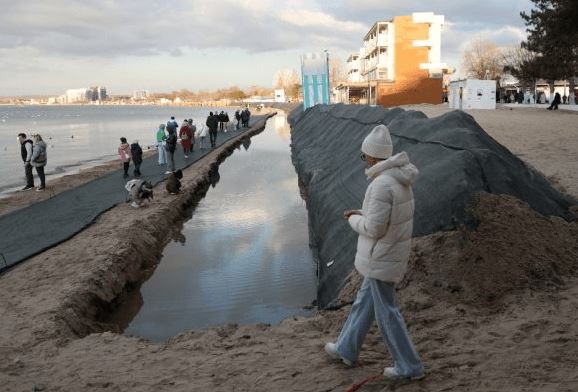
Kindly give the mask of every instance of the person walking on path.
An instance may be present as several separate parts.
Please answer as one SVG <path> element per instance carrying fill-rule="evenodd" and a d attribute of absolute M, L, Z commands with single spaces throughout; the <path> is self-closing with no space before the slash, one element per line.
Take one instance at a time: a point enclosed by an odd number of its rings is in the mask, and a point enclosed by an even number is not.
<path fill-rule="evenodd" d="M 409 160 L 407 153 L 403 152 L 392 156 L 392 142 L 387 126 L 377 125 L 364 140 L 361 147 L 362 157 L 367 163 L 366 175 L 371 181 L 367 189 L 361 210 L 349 210 L 344 212 L 344 216 L 353 230 L 359 234 L 355 259 L 355 267 L 363 276 L 363 281 L 349 315 L 336 342 L 325 344 L 325 350 L 332 358 L 339 359 L 349 366 L 356 362 L 365 337 L 375 319 L 394 363 L 394 367 L 385 367 L 383 374 L 387 379 L 419 379 L 423 377 L 424 371 L 419 357 L 408 335 L 406 325 L 395 300 L 395 284 L 401 281 L 407 268 L 410 251 L 413 223 L 414 204 L 412 188 L 418 173 L 417 169 Z"/>
<path fill-rule="evenodd" d="M 226 133 L 229 128 L 229 125 L 230 119 L 227 111 L 226 113 L 225 111 L 224 116 L 224 130 Z"/>
<path fill-rule="evenodd" d="M 561 102 L 561 97 L 559 93 L 557 91 L 551 104 L 547 109 L 548 110 L 558 110 L 558 106 Z"/>
<path fill-rule="evenodd" d="M 156 144 L 158 152 L 158 164 L 161 165 L 165 165 L 166 163 L 165 141 L 166 139 L 165 128 L 165 124 L 160 124 L 156 134 Z"/>
<path fill-rule="evenodd" d="M 32 136 L 34 140 L 32 149 L 32 154 L 30 162 L 33 167 L 35 167 L 37 173 L 40 180 L 40 185 L 37 189 L 37 191 L 41 191 L 45 190 L 45 175 L 44 168 L 47 163 L 47 147 L 40 134 L 36 134 Z"/>
<path fill-rule="evenodd" d="M 241 112 L 241 116 L 242 126 L 245 127 L 249 127 L 249 122 L 251 113 L 250 112 L 248 108 L 247 108 Z"/>
<path fill-rule="evenodd" d="M 168 135 L 166 141 L 167 160 L 168 169 L 164 174 L 168 174 L 175 171 L 174 153 L 175 153 L 177 142 L 177 138 L 176 129 L 167 127 Z"/>
<path fill-rule="evenodd" d="M 200 149 L 204 149 L 205 148 L 204 145 L 206 137 L 208 132 L 208 128 L 205 126 L 203 126 L 201 130 L 199 132 L 200 145 Z"/>
<path fill-rule="evenodd" d="M 178 129 L 178 124 L 174 116 L 171 116 L 170 120 L 167 122 L 166 127 L 167 132 L 171 132 L 169 131 L 172 130 L 176 133 Z"/>
<path fill-rule="evenodd" d="M 211 148 L 216 146 L 217 135 L 217 131 L 219 122 L 219 118 L 216 112 L 213 116 L 213 112 L 211 112 L 206 121 L 206 124 L 209 129 L 209 135 L 211 144 Z"/>
<path fill-rule="evenodd" d="M 18 138 L 21 148 L 21 156 L 24 163 L 25 172 L 26 180 L 26 184 L 22 190 L 23 191 L 29 190 L 34 188 L 34 183 L 32 171 L 31 158 L 32 158 L 33 142 L 29 139 L 27 137 L 25 133 L 19 133 Z"/>
<path fill-rule="evenodd" d="M 184 156 L 187 159 L 191 149 L 193 135 L 188 120 L 185 120 L 182 125 L 179 132 L 179 136 L 181 140 L 181 144 L 183 148 Z"/>
<path fill-rule="evenodd" d="M 190 152 L 192 153 L 194 149 L 195 139 L 195 135 L 197 131 L 197 128 L 195 124 L 194 125 L 194 120 L 191 118 L 189 118 L 188 120 L 190 131 L 191 129 L 191 143 Z"/>
<path fill-rule="evenodd" d="M 133 173 L 134 177 L 139 177 L 141 176 L 140 167 L 142 163 L 143 157 L 142 159 L 143 153 L 142 149 L 139 144 L 138 140 L 134 140 L 130 147 L 131 155 L 134 165 L 134 169 Z"/>
<path fill-rule="evenodd" d="M 240 127 L 241 115 L 239 110 L 238 109 L 235 113 L 235 118 L 237 122 L 236 125 L 236 126 L 237 131 Z"/>
<path fill-rule="evenodd" d="M 128 173 L 131 156 L 131 153 L 130 146 L 127 141 L 126 137 L 121 137 L 120 139 L 121 143 L 119 147 L 118 148 L 118 152 L 119 160 L 124 163 L 123 164 L 124 174 L 124 178 L 128 178 Z"/>
<path fill-rule="evenodd" d="M 225 114 L 222 110 L 218 116 L 219 120 L 219 129 L 222 133 L 224 130 L 225 118 Z"/>

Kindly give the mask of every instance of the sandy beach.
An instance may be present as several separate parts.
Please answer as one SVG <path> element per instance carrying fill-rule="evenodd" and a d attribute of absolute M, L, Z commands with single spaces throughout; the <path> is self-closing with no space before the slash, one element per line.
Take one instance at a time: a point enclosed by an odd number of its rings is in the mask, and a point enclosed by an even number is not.
<path fill-rule="evenodd" d="M 0 276 L 0 358 L 0 383 L 5 390 L 86 391 L 346 391 L 350 386 L 380 373 L 391 362 L 375 327 L 368 336 L 358 365 L 350 368 L 326 358 L 323 343 L 336 339 L 360 279 L 355 272 L 340 294 L 338 310 L 320 311 L 311 318 L 289 318 L 279 325 L 227 326 L 207 330 L 183 332 L 162 344 L 114 333 L 119 329 L 106 319 L 126 290 L 136 287 L 152 273 L 164 246 L 183 224 L 183 211 L 205 195 L 212 167 L 233 152 L 240 141 L 232 139 L 185 170 L 184 192 L 176 196 L 158 192 L 152 204 L 133 213 L 128 205 L 119 205 L 100 216 L 95 224 L 63 243 L 36 256 Z M 375 380 L 363 386 L 360 391 L 497 391 L 578 391 L 577 361 L 578 350 L 578 223 L 540 215 L 510 196 L 482 195 L 474 209 L 481 222 L 476 231 L 461 230 L 414 238 L 409 272 L 399 288 L 400 306 L 426 370 L 426 378 L 414 383 Z M 491 136 L 551 180 L 560 190 L 578 198 L 578 113 L 532 109 L 500 108 L 494 111 L 468 111 Z M 104 166 L 61 178 L 48 184 L 55 194 L 118 168 L 117 161 Z M 17 193 L 0 200 L 0 214 L 40 201 L 47 193 Z M 449 111 L 446 106 L 421 105 L 406 107 L 434 117 Z"/>

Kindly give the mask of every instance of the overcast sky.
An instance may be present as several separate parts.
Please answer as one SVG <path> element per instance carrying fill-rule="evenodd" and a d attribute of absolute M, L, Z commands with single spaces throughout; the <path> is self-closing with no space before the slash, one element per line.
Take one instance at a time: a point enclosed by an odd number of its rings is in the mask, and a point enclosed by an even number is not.
<path fill-rule="evenodd" d="M 525 36 L 525 28 L 518 12 L 532 8 L 529 0 L 290 0 L 0 0 L 0 96 L 32 94 L 62 94 L 65 89 L 101 85 L 106 86 L 110 94 L 131 94 L 134 89 L 147 89 L 153 92 L 168 92 L 184 88 L 193 90 L 208 89 L 237 85 L 242 88 L 252 85 L 271 86 L 277 69 L 299 69 L 299 56 L 305 52 L 329 50 L 331 56 L 344 61 L 348 54 L 359 49 L 364 35 L 375 21 L 390 19 L 395 16 L 430 11 L 444 15 L 446 24 L 442 33 L 442 61 L 459 69 L 463 50 L 473 39 L 481 37 L 503 45 L 518 44 Z"/>

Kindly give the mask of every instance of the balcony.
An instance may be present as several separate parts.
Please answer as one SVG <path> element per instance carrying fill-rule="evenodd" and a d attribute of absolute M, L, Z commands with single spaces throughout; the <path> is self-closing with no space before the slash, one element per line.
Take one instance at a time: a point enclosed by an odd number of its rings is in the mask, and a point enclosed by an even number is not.
<path fill-rule="evenodd" d="M 347 63 L 347 67 L 348 71 L 354 70 L 358 70 L 360 65 L 360 61 L 358 60 L 354 60 L 356 61 L 351 61 Z"/>
<path fill-rule="evenodd" d="M 433 45 L 433 41 L 431 40 L 414 40 L 413 42 L 413 46 L 416 47 L 424 47 L 431 48 Z"/>
<path fill-rule="evenodd" d="M 444 70 L 448 70 L 449 68 L 447 64 L 445 63 L 421 63 L 420 65 L 420 69 L 424 70 L 428 70 L 431 72 L 440 72 Z"/>
<path fill-rule="evenodd" d="M 365 69 L 368 70 L 370 70 L 378 66 L 379 61 L 378 57 L 372 57 L 366 61 Z"/>
<path fill-rule="evenodd" d="M 377 46 L 382 47 L 387 46 L 391 46 L 391 43 L 388 35 L 384 33 L 385 34 L 379 34 L 377 38 Z"/>

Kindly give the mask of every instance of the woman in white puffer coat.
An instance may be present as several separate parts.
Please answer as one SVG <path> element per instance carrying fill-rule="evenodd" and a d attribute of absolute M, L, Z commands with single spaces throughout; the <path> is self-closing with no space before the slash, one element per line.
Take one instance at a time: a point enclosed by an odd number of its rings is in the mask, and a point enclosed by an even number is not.
<path fill-rule="evenodd" d="M 377 320 L 378 326 L 388 349 L 394 361 L 394 366 L 385 368 L 383 374 L 388 379 L 421 379 L 424 374 L 422 364 L 407 332 L 406 324 L 395 301 L 395 284 L 401 281 L 407 268 L 412 238 L 414 205 L 412 186 L 419 172 L 405 152 L 392 156 L 393 147 L 388 129 L 383 125 L 377 125 L 364 140 L 362 146 L 362 157 L 368 164 L 366 174 L 371 181 L 367 189 L 361 210 L 345 211 L 344 216 L 352 227 L 359 235 L 355 260 L 355 266 L 364 278 L 348 318 L 336 342 L 326 344 L 325 350 L 331 357 L 342 360 L 348 366 L 357 361 L 363 341 L 374 320 Z"/>

